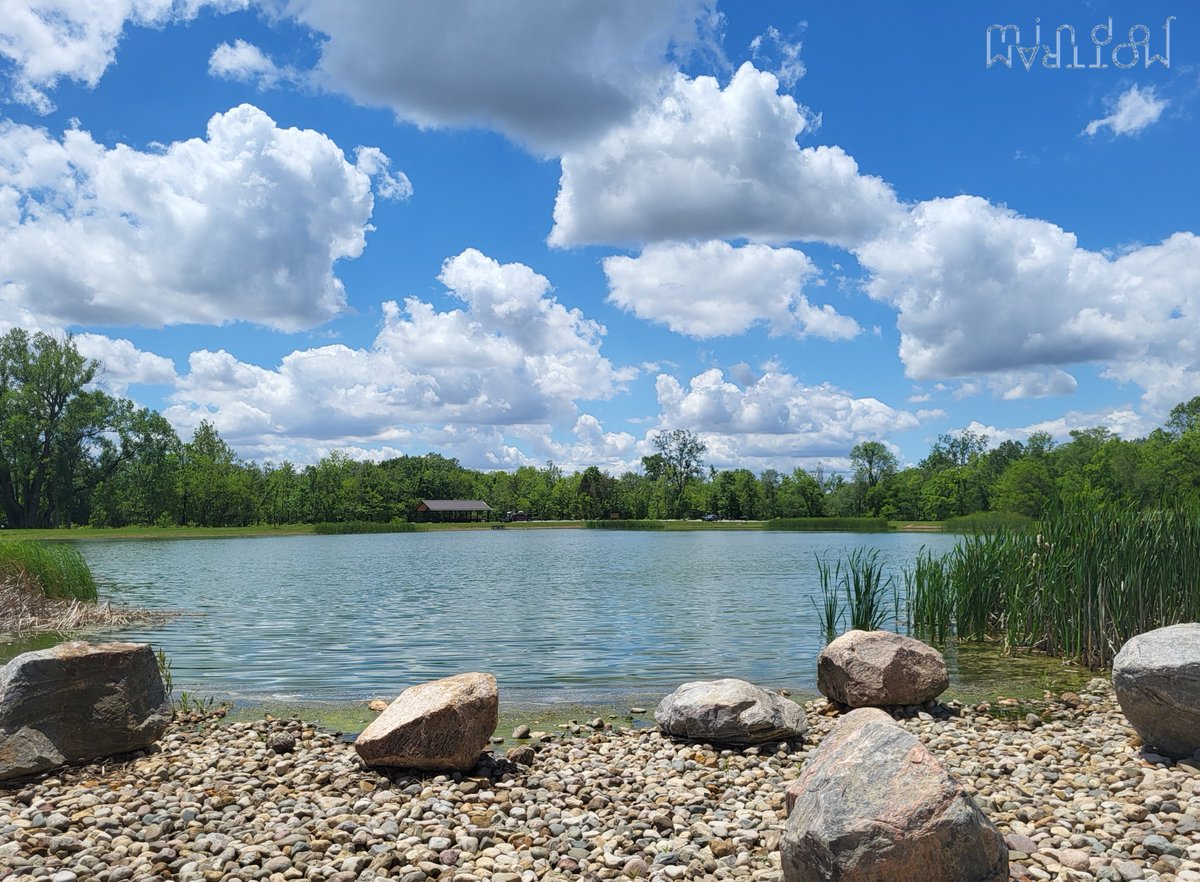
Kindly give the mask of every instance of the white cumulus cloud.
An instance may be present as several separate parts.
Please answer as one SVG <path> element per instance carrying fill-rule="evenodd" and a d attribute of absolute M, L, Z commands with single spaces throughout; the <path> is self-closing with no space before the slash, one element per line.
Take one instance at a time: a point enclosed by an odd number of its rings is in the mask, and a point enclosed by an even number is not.
<path fill-rule="evenodd" d="M 708 460 L 719 467 L 738 466 L 792 468 L 795 460 L 827 461 L 847 456 L 850 449 L 859 441 L 884 439 L 895 432 L 916 427 L 920 422 L 914 414 L 893 408 L 873 397 L 857 397 L 828 383 L 809 386 L 790 374 L 771 366 L 751 385 L 743 387 L 727 380 L 721 370 L 713 368 L 691 378 L 686 388 L 673 376 L 661 373 L 655 383 L 661 411 L 661 426 L 688 428 L 701 434 L 709 446 Z"/>
<path fill-rule="evenodd" d="M 50 93 L 64 77 L 94 88 L 114 58 L 116 48 L 127 24 L 142 26 L 160 26 L 169 22 L 192 19 L 203 6 L 225 11 L 245 7 L 248 0 L 99 0 L 0 0 L 0 56 L 11 65 L 9 97 L 44 114 L 54 109 Z"/>
<path fill-rule="evenodd" d="M 858 323 L 828 305 L 814 306 L 803 292 L 804 284 L 819 274 L 807 256 L 799 250 L 751 244 L 738 248 L 718 240 L 701 243 L 665 243 L 648 245 L 637 257 L 612 256 L 602 262 L 610 286 L 609 300 L 641 318 L 668 326 L 673 331 L 699 338 L 743 333 L 757 324 L 766 324 L 772 335 L 814 336 L 832 340 L 849 339 L 861 332 Z"/>
<path fill-rule="evenodd" d="M 148 325 L 248 321 L 287 331 L 315 327 L 343 311 L 345 299 L 342 283 L 332 271 L 335 261 L 361 255 L 374 204 L 373 175 L 382 194 L 405 197 L 412 187 L 376 148 L 360 148 L 353 165 L 333 141 L 317 131 L 278 127 L 268 114 L 244 104 L 211 118 L 205 135 L 144 153 L 121 144 L 108 149 L 82 130 L 67 130 L 60 141 L 42 130 L 0 121 L 0 304 L 5 310 L 36 317 L 35 324 Z"/>
<path fill-rule="evenodd" d="M 173 385 L 178 378 L 173 360 L 141 349 L 127 339 L 110 337 L 92 333 L 75 334 L 73 340 L 79 352 L 86 358 L 98 361 L 102 368 L 95 380 L 111 394 L 124 396 L 131 384 L 150 384 Z"/>
<path fill-rule="evenodd" d="M 223 42 L 212 53 L 209 60 L 208 71 L 212 75 L 220 78 L 255 84 L 260 89 L 270 88 L 285 80 L 295 79 L 298 75 L 293 71 L 279 67 L 256 46 L 240 38 L 231 43 Z"/>
<path fill-rule="evenodd" d="M 1073 375 L 1060 369 L 1052 369 L 1043 371 L 1000 372 L 989 377 L 989 387 L 1003 399 L 1012 400 L 1072 395 L 1079 385 Z"/>
<path fill-rule="evenodd" d="M 501 264 L 470 248 L 445 262 L 439 278 L 462 307 L 444 311 L 416 298 L 384 304 L 382 325 L 370 348 L 353 348 L 338 344 L 294 351 L 273 368 L 246 363 L 227 351 L 195 351 L 165 415 L 185 433 L 202 419 L 210 419 L 230 441 L 254 450 L 268 450 L 287 440 L 305 445 L 386 444 L 415 437 L 440 446 L 473 433 L 509 426 L 503 434 L 524 431 L 545 436 L 551 423 L 578 418 L 576 401 L 610 398 L 636 373 L 613 365 L 599 350 L 605 328 L 576 310 L 565 307 L 552 295 L 549 280 L 522 264 Z"/>
<path fill-rule="evenodd" d="M 316 79 L 364 104 L 391 108 L 398 117 L 425 127 L 465 126 L 491 128 L 545 153 L 595 137 L 608 126 L 624 120 L 671 75 L 674 59 L 711 45 L 710 29 L 717 17 L 711 0 L 447 0 L 405 3 L 346 3 L 341 0 L 290 0 L 287 12 L 324 36 Z"/>
<path fill-rule="evenodd" d="M 1159 244 L 1136 247 L 1114 257 L 1080 248 L 1074 235 L 1047 221 L 1028 218 L 974 196 L 932 200 L 915 206 L 906 221 L 857 251 L 860 262 L 871 272 L 868 293 L 897 307 L 901 357 L 907 374 L 916 379 L 940 379 L 1084 363 L 1104 364 L 1111 375 L 1132 378 L 1146 389 L 1148 403 L 1167 376 L 1137 368 L 1154 359 L 1176 367 L 1186 376 L 1200 365 L 1194 325 L 1200 313 L 1200 238 L 1191 233 L 1179 232 Z M 1072 385 L 1063 371 L 1034 386 L 1018 382 L 1009 389 L 1015 395 L 1062 393 Z M 1176 392 L 1188 387 L 1200 391 L 1191 380 L 1177 384 Z"/>
<path fill-rule="evenodd" d="M 1095 136 L 1106 127 L 1114 135 L 1136 135 L 1157 122 L 1168 105 L 1167 100 L 1159 98 L 1152 87 L 1143 90 L 1135 84 L 1119 96 L 1111 105 L 1109 115 L 1090 121 L 1081 134 Z"/>
<path fill-rule="evenodd" d="M 679 72 L 659 101 L 642 107 L 627 124 L 613 128 L 601 138 L 565 153 L 549 243 L 556 246 L 591 244 L 633 244 L 665 240 L 740 238 L 765 241 L 819 240 L 850 247 L 874 235 L 899 212 L 893 189 L 877 177 L 861 175 L 854 159 L 838 146 L 800 147 L 795 139 L 810 126 L 810 115 L 789 95 L 780 95 L 777 77 L 744 63 L 724 89 L 712 76 L 689 78 Z"/>

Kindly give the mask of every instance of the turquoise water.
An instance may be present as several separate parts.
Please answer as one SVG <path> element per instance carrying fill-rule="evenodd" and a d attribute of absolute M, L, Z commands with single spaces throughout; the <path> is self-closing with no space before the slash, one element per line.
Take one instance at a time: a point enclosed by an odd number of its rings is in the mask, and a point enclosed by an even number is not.
<path fill-rule="evenodd" d="M 875 547 L 893 568 L 912 559 L 922 546 L 937 550 L 952 548 L 956 538 L 948 535 L 815 533 L 649 532 L 541 530 L 180 540 L 146 540 L 79 543 L 106 600 L 125 605 L 181 610 L 186 614 L 164 626 L 105 632 L 105 638 L 148 641 L 167 650 L 176 690 L 239 700 L 346 700 L 393 694 L 413 683 L 470 670 L 492 671 L 509 698 L 595 702 L 616 696 L 660 694 L 689 679 L 736 676 L 768 686 L 811 691 L 815 682 L 815 657 L 824 644 L 812 599 L 820 595 L 814 555 L 839 555 L 857 547 Z"/>

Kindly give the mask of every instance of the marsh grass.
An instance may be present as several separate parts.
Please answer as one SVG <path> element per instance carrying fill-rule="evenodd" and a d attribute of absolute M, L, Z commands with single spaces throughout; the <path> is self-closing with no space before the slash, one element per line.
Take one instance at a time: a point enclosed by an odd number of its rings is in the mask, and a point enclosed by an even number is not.
<path fill-rule="evenodd" d="M 666 523 L 660 520 L 609 519 L 598 519 L 596 520 L 585 520 L 584 525 L 586 529 L 624 530 L 666 530 Z"/>
<path fill-rule="evenodd" d="M 74 547 L 64 544 L 18 540 L 0 542 L 0 580 L 39 589 L 47 598 L 93 601 L 97 598 L 96 586 L 90 570 L 80 553 Z"/>
<path fill-rule="evenodd" d="M 1003 530 L 1023 529 L 1033 524 L 1032 519 L 1019 513 L 1002 511 L 984 511 L 962 516 L 947 518 L 941 525 L 943 532 L 971 533 L 986 532 L 997 532 Z"/>
<path fill-rule="evenodd" d="M 763 529 L 778 531 L 832 531 L 887 532 L 892 529 L 886 518 L 862 517 L 799 517 L 797 518 L 778 518 L 766 521 L 763 525 Z"/>
<path fill-rule="evenodd" d="M 418 524 L 398 521 L 386 522 L 360 521 L 330 522 L 323 522 L 315 523 L 312 528 L 313 533 L 320 535 L 376 534 L 391 533 L 410 533 L 419 531 Z"/>
<path fill-rule="evenodd" d="M 78 551 L 69 545 L 21 540 L 0 541 L 0 631 L 12 634 L 51 632 L 66 634 L 97 627 L 120 627 L 139 622 L 169 621 L 176 613 L 116 607 L 106 602 L 98 602 L 95 582 L 89 567 Z"/>
<path fill-rule="evenodd" d="M 937 641 L 952 634 L 962 640 L 1000 639 L 1007 649 L 1036 649 L 1098 669 L 1110 666 L 1117 651 L 1129 638 L 1155 628 L 1200 618 L 1200 518 L 1195 510 L 1175 509 L 1145 511 L 1117 508 L 1074 508 L 1053 513 L 1038 524 L 967 535 L 956 549 L 940 559 L 924 556 L 905 574 L 910 626 L 914 633 Z"/>
<path fill-rule="evenodd" d="M 829 560 L 817 557 L 816 562 L 821 589 L 821 603 L 809 598 L 816 609 L 820 626 L 828 639 L 833 639 L 842 621 L 847 621 L 851 629 L 872 631 L 881 629 L 887 622 L 890 600 L 892 613 L 898 621 L 900 616 L 901 598 L 892 574 L 884 575 L 884 565 L 879 559 L 879 549 L 856 548 L 845 559 L 838 559 L 831 564 Z"/>
<path fill-rule="evenodd" d="M 809 598 L 817 613 L 820 626 L 828 642 L 837 635 L 837 630 L 845 615 L 840 592 L 841 561 L 836 561 L 832 570 L 828 560 L 816 556 L 816 563 L 821 589 L 821 602 L 819 606 L 814 598 Z"/>
<path fill-rule="evenodd" d="M 68 634 L 103 627 L 119 628 L 134 624 L 163 624 L 179 614 L 175 612 L 118 607 L 106 602 L 81 601 L 74 598 L 49 598 L 37 586 L 9 577 L 0 577 L 0 632 L 15 635 L 38 633 L 51 633 Z"/>

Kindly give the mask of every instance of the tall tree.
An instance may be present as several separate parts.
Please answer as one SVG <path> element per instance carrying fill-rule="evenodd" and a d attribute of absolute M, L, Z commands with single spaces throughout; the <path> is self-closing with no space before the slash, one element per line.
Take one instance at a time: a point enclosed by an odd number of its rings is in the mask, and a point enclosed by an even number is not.
<path fill-rule="evenodd" d="M 699 477 L 703 472 L 703 455 L 708 447 L 695 432 L 685 429 L 676 429 L 658 433 L 650 440 L 663 461 L 665 479 L 670 489 L 669 513 L 672 518 L 681 516 L 684 492 L 689 482 Z"/>
<path fill-rule="evenodd" d="M 82 356 L 69 336 L 63 339 L 15 328 L 0 338 L 0 506 L 10 527 L 47 527 L 68 522 L 70 509 L 63 511 L 63 500 L 74 498 L 100 438 L 113 429 L 117 409 L 113 399 L 101 391 L 85 389 L 95 378 L 99 364 Z"/>

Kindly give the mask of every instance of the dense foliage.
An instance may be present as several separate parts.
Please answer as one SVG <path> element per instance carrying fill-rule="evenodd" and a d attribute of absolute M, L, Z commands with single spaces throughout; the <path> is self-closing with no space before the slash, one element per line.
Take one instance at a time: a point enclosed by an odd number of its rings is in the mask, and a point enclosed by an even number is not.
<path fill-rule="evenodd" d="M 308 466 L 243 461 L 208 422 L 202 422 L 189 441 L 182 441 L 162 416 L 93 388 L 101 366 L 80 356 L 72 341 L 15 329 L 0 339 L 0 522 L 10 527 L 166 525 L 233 526 L 256 524 L 387 522 L 407 519 L 421 498 L 484 499 L 496 512 L 523 511 L 535 519 L 591 520 L 719 517 L 750 520 L 871 517 L 898 520 L 945 520 L 985 512 L 1008 512 L 1036 518 L 1063 505 L 1097 506 L 1114 503 L 1140 508 L 1200 502 L 1200 396 L 1175 408 L 1165 426 L 1142 439 L 1123 440 L 1100 428 L 1071 432 L 1071 441 L 1057 446 L 1048 434 L 1036 433 L 1025 442 L 1007 440 L 990 449 L 987 437 L 971 432 L 941 436 L 918 466 L 902 469 L 886 444 L 865 441 L 850 450 L 851 474 L 797 468 L 789 472 L 704 469 L 704 441 L 686 428 L 659 433 L 639 469 L 612 476 L 594 465 L 569 475 L 553 463 L 491 473 L 465 468 L 455 460 L 434 453 L 364 463 L 335 452 Z"/>
<path fill-rule="evenodd" d="M 1130 637 L 1165 625 L 1198 620 L 1200 609 L 1200 522 L 1194 508 L 1141 510 L 1131 507 L 1105 506 L 1097 508 L 1072 507 L 1046 515 L 1037 525 L 1006 527 L 995 532 L 970 536 L 944 557 L 923 556 L 905 576 L 911 630 L 939 641 L 953 635 L 966 640 L 999 639 L 1008 647 L 1035 648 L 1098 668 L 1109 667 L 1115 654 Z"/>

